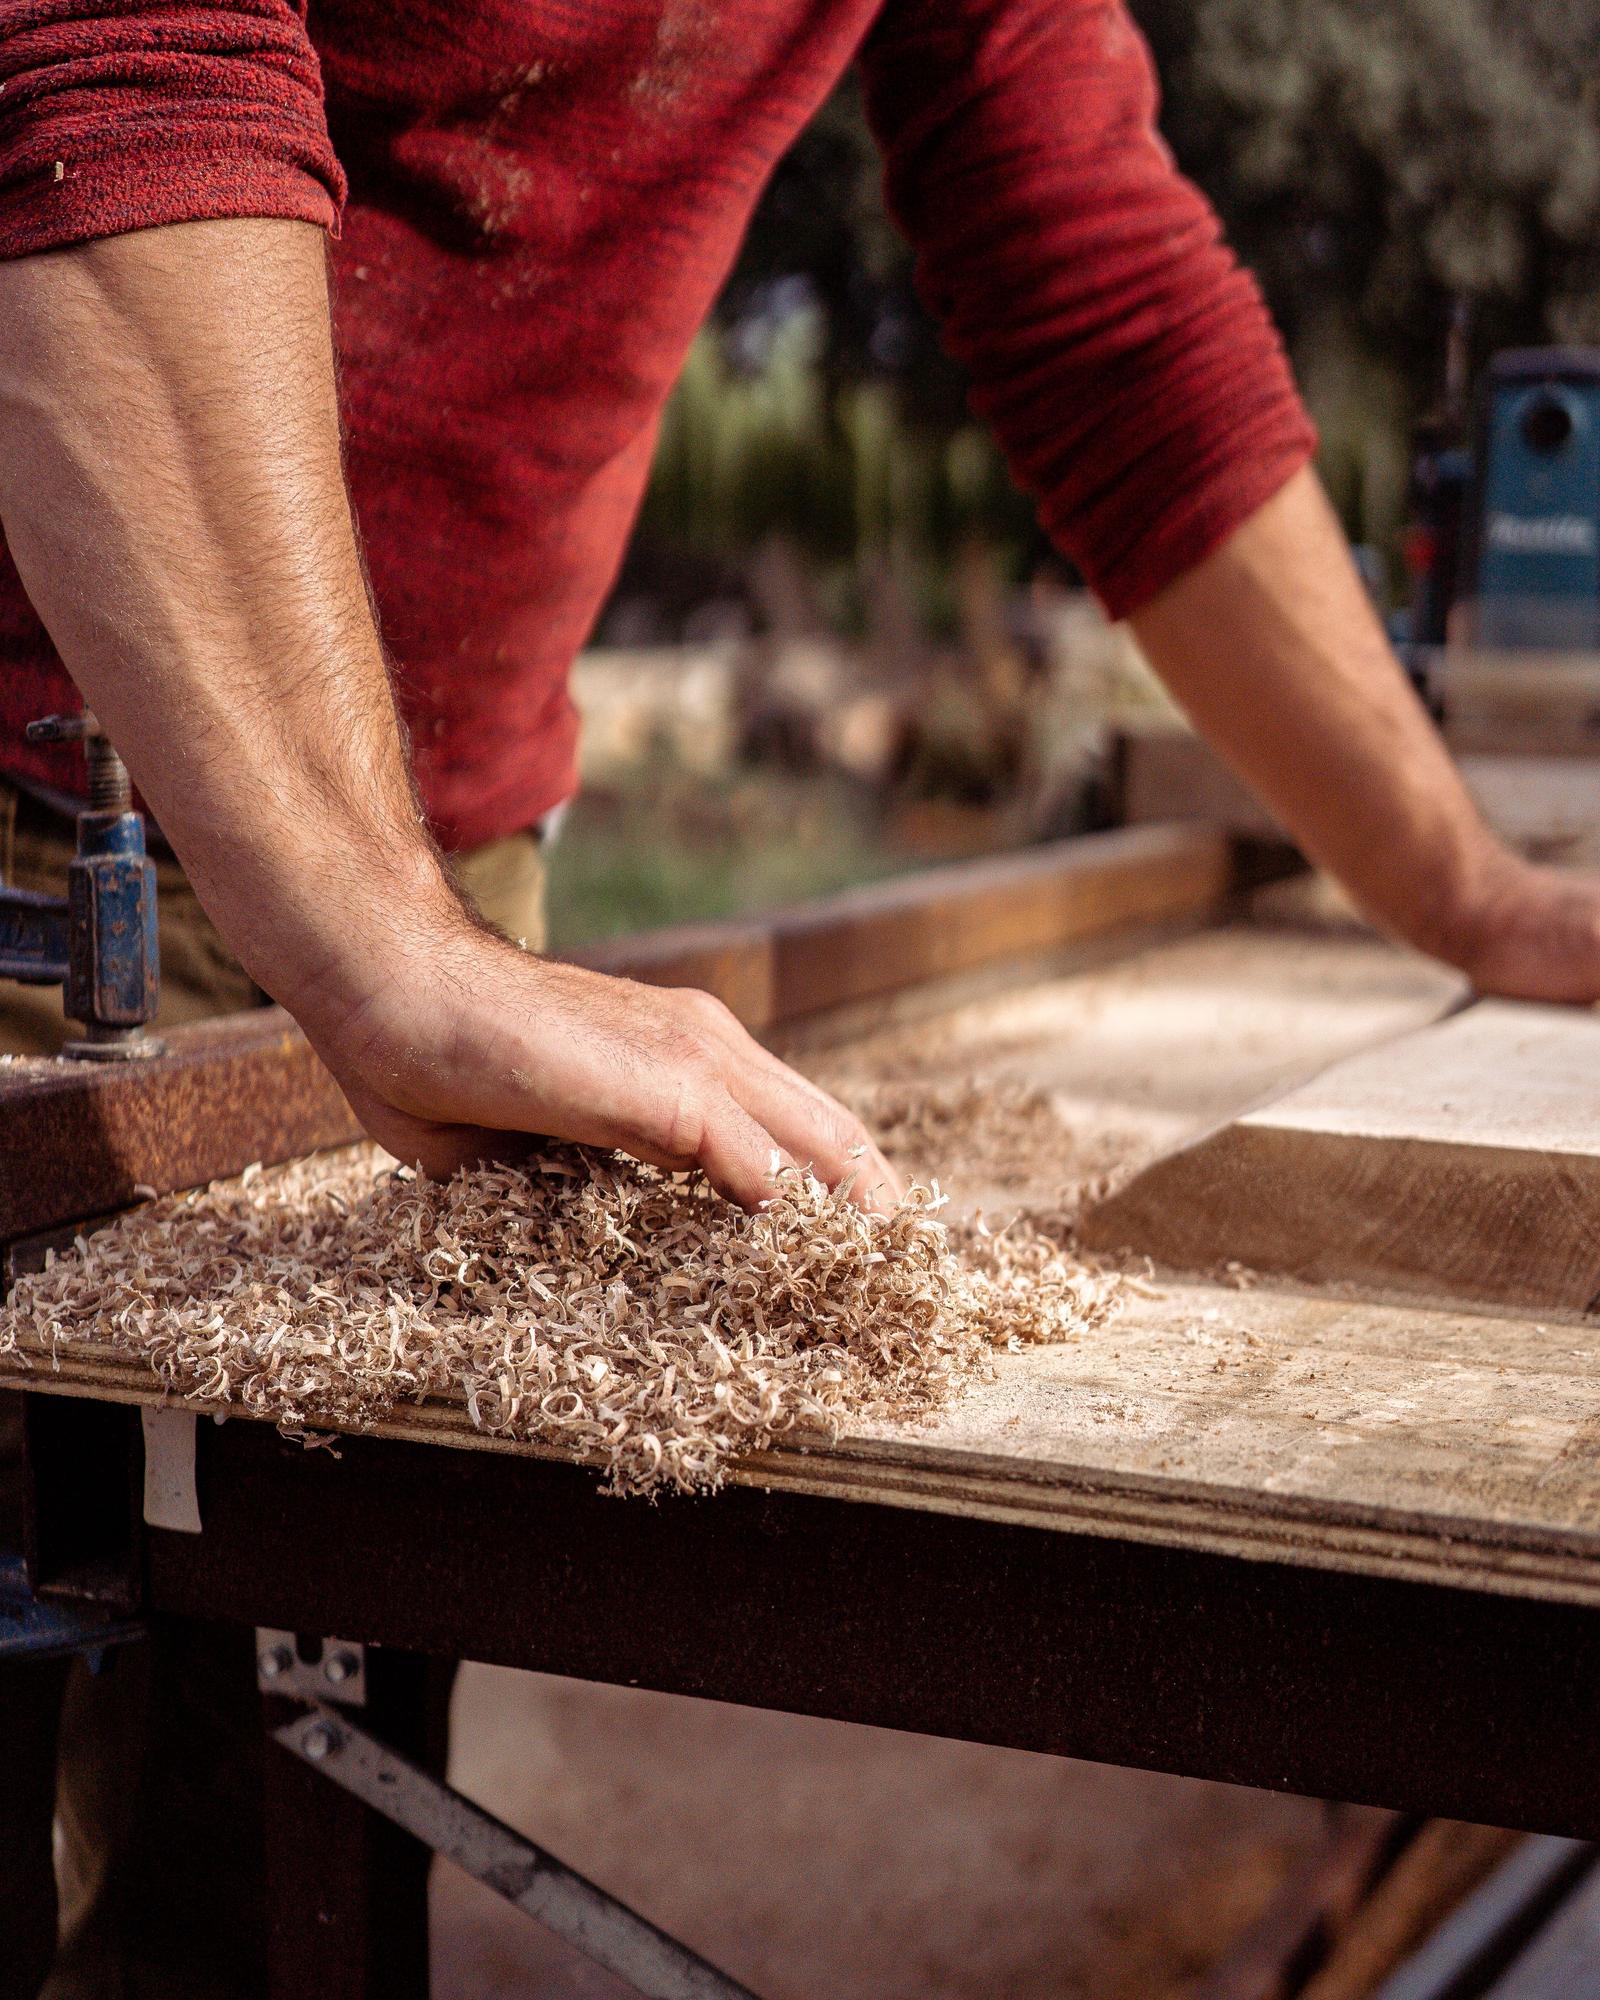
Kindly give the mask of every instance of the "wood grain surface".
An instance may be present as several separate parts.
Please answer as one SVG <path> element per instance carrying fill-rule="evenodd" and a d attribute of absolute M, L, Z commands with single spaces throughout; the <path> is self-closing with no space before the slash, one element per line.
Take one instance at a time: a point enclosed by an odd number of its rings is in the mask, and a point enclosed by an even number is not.
<path fill-rule="evenodd" d="M 1585 1010 L 1482 1002 L 1453 1018 L 1341 1062 L 1303 1086 L 1159 1160 L 1086 1219 L 1084 1240 L 1101 1248 L 1128 1246 L 1174 1269 L 1211 1269 L 1228 1260 L 1309 1285 L 1348 1284 L 1372 1293 L 1490 1304 L 1535 1313 L 1584 1313 L 1600 1303 L 1600 1018 Z"/>

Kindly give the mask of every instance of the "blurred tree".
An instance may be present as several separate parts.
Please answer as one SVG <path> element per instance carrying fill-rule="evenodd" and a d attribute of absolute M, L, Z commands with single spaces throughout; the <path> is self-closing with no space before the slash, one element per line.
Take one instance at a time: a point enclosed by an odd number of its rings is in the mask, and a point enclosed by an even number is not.
<path fill-rule="evenodd" d="M 745 343 L 746 358 L 759 358 L 762 326 L 786 302 L 798 277 L 823 316 L 820 366 L 831 388 L 848 381 L 894 379 L 923 419 L 946 427 L 965 420 L 962 380 L 939 346 L 936 330 L 914 296 L 911 251 L 886 215 L 881 192 L 882 162 L 866 125 L 858 84 L 851 72 L 779 163 L 750 226 L 741 255 L 718 306 L 719 321 Z"/>
<path fill-rule="evenodd" d="M 822 566 L 828 609 L 844 624 L 860 623 L 872 565 L 889 549 L 924 614 L 943 627 L 954 617 L 945 571 L 953 551 L 970 534 L 984 535 L 1010 573 L 1021 571 L 1044 550 L 1029 505 L 1011 484 L 997 450 L 966 410 L 964 383 L 914 294 L 911 252 L 886 215 L 881 194 L 881 161 L 866 126 L 855 79 L 848 77 L 780 163 L 752 221 L 742 252 L 665 414 L 639 533 L 620 587 L 625 595 L 667 543 L 732 559 L 772 534 L 788 535 Z"/>
<path fill-rule="evenodd" d="M 1256 268 L 1296 351 L 1331 340 L 1382 355 L 1421 400 L 1437 388 L 1449 316 L 1457 299 L 1472 305 L 1478 354 L 1512 343 L 1600 337 L 1600 0 L 1134 0 L 1165 80 L 1168 134 L 1181 161 L 1213 197 L 1241 254 Z"/>

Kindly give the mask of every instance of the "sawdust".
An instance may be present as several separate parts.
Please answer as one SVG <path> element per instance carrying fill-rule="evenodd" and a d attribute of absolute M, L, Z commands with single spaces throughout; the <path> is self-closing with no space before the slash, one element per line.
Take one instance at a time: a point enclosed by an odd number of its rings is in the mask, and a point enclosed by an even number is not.
<path fill-rule="evenodd" d="M 957 1171 L 995 1187 L 1014 1189 L 1037 1185 L 1044 1173 L 1059 1167 L 1068 1132 L 1046 1093 L 1024 1083 L 1002 1080 L 987 1082 L 967 1077 L 940 1086 L 904 1080 L 845 1085 L 851 1105 L 895 1164 L 948 1175 Z"/>
<path fill-rule="evenodd" d="M 1009 1207 L 1021 1207 L 1036 1227 L 1059 1240 L 1070 1240 L 1079 1214 L 1137 1167 L 1148 1148 L 1116 1118 L 1078 1112 L 1069 1120 L 1051 1092 L 1019 1077 L 974 1068 L 924 1033 L 873 1038 L 865 1061 L 853 1051 L 846 1061 L 815 1054 L 802 1064 L 810 1077 L 858 1113 L 887 1157 L 906 1174 L 945 1182 L 963 1199 L 1003 1197 Z"/>
<path fill-rule="evenodd" d="M 1115 1310 L 1116 1282 L 1082 1267 L 1053 1238 L 1022 1222 L 994 1233 L 979 1219 L 947 1224 L 936 1188 L 917 1187 L 891 1216 L 870 1218 L 799 1171 L 784 1175 L 779 1195 L 755 1216 L 745 1215 L 694 1180 L 668 1177 L 619 1158 L 559 1147 L 526 1169 L 482 1168 L 430 1183 L 364 1146 L 148 1203 L 18 1283 L 0 1323 L 0 1352 L 65 1354 L 78 1344 L 112 1342 L 141 1356 L 172 1397 L 270 1419 L 290 1433 L 366 1430 L 409 1402 L 455 1397 L 483 1433 L 561 1448 L 603 1467 L 619 1493 L 716 1487 L 732 1458 L 780 1440 L 829 1440 L 850 1422 L 928 1416 L 990 1370 L 995 1351 L 1068 1339 Z"/>

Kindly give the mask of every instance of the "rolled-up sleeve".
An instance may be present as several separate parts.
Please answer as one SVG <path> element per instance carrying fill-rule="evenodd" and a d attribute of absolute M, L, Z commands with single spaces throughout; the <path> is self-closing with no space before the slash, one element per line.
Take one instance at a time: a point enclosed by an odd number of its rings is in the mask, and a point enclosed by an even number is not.
<path fill-rule="evenodd" d="M 306 29 L 302 0 L 0 0 L 0 257 L 15 257 L 166 223 L 224 217 L 285 217 L 337 228 L 346 187 L 325 124 L 320 68 Z"/>
<path fill-rule="evenodd" d="M 1308 460 L 1316 439 L 1256 285 L 1224 245 L 1214 211 L 1177 169 L 1156 128 L 1157 88 L 1147 49 L 1119 0 L 891 0 L 862 51 L 869 114 L 885 154 L 889 203 L 917 252 L 919 289 L 972 382 L 973 408 L 993 426 L 1017 480 L 1036 497 L 1044 527 L 1080 568 L 1114 617 L 1128 614 L 1216 548 Z"/>

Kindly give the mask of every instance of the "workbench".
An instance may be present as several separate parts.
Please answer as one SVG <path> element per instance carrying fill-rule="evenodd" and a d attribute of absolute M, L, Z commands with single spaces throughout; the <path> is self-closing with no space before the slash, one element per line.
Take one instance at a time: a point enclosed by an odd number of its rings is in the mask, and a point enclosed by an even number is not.
<path fill-rule="evenodd" d="M 38 1590 L 123 1613 L 228 1621 L 365 1643 L 397 1691 L 420 1656 L 462 1658 L 1548 1832 L 1600 1836 L 1600 1789 L 1590 1767 L 1592 1689 L 1600 1679 L 1600 1381 L 1592 1325 L 1261 1285 L 1226 1271 L 1136 1284 L 1119 1320 L 1073 1344 L 1001 1358 L 995 1377 L 923 1429 L 889 1426 L 743 1460 L 719 1494 L 652 1505 L 604 1498 L 593 1470 L 479 1438 L 451 1408 L 422 1406 L 376 1435 L 313 1451 L 246 1420 L 197 1426 L 198 1535 L 147 1526 L 140 1515 L 140 1403 L 153 1389 L 113 1353 L 5 1371 L 27 1395 L 33 1489 L 29 1564 Z M 1084 1144 L 1045 1184 L 957 1189 L 990 1208 L 1044 1200 L 1113 1163 L 1121 1171 L 1340 1057 L 1447 1013 L 1460 982 L 1346 924 L 1308 930 L 1261 913 L 1283 858 L 1204 827 L 1149 826 L 876 886 L 778 917 L 675 933 L 595 954 L 614 970 L 717 989 L 757 1031 L 839 1087 L 889 1070 L 1035 1085 Z M 79 1222 L 160 1190 L 349 1138 L 349 1115 L 284 1017 L 269 1011 L 177 1037 L 161 1077 L 0 1064 L 0 1232 L 18 1269 Z M 279 1873 L 283 1897 L 315 1898 L 321 1923 L 286 1905 L 283 1988 L 338 1997 L 378 1990 L 371 1844 L 345 1798 L 296 1775 L 273 1786 L 278 1839 L 319 1862 Z"/>

